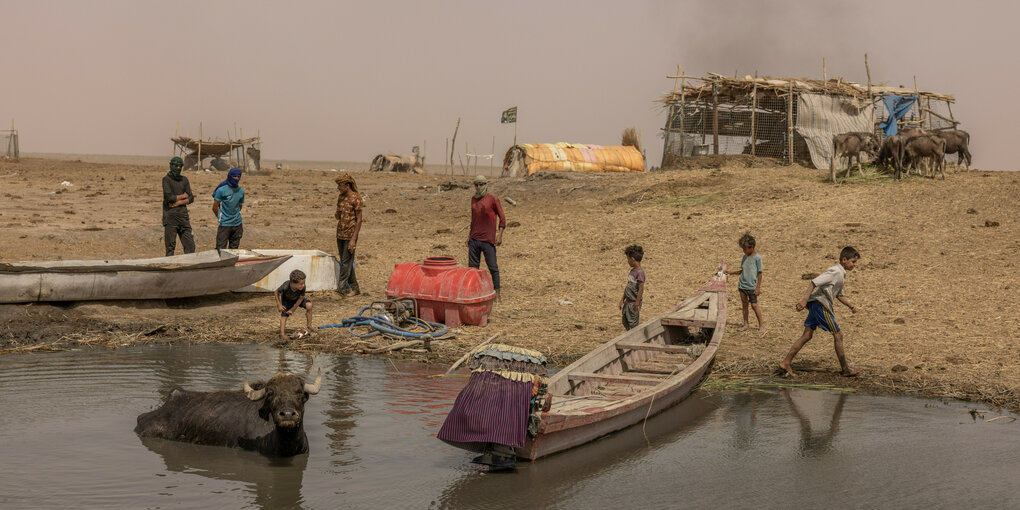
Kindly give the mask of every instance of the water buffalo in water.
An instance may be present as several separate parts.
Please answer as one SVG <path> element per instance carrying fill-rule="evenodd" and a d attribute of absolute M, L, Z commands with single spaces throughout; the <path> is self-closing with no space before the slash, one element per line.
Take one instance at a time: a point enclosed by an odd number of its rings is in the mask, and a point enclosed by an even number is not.
<path fill-rule="evenodd" d="M 946 144 L 945 140 L 929 133 L 907 138 L 903 145 L 902 154 L 902 160 L 909 164 L 918 164 L 921 158 L 929 158 L 933 165 L 931 170 L 930 177 L 934 178 L 936 173 L 941 171 L 943 180 L 945 179 L 944 158 Z"/>
<path fill-rule="evenodd" d="M 291 456 L 308 452 L 308 440 L 303 428 L 304 405 L 310 395 L 317 394 L 321 387 L 321 371 L 313 384 L 306 384 L 302 378 L 292 374 L 278 373 L 265 383 L 258 382 L 249 387 L 246 379 L 242 390 L 206 392 L 188 391 L 178 387 L 171 390 L 164 404 L 158 409 L 139 415 L 135 432 L 143 437 L 153 437 L 199 444 L 242 448 L 273 456 Z"/>
<path fill-rule="evenodd" d="M 971 163 L 971 155 L 969 148 L 970 136 L 968 132 L 960 130 L 945 130 L 941 131 L 935 131 L 933 134 L 946 141 L 945 154 L 957 154 L 958 158 L 958 164 L 964 166 L 969 170 Z"/>
<path fill-rule="evenodd" d="M 836 183 L 836 161 L 845 157 L 848 158 L 848 166 L 846 175 L 849 176 L 853 161 L 856 157 L 859 172 L 863 175 L 860 155 L 861 151 L 873 156 L 879 151 L 879 144 L 874 134 L 865 132 L 852 132 L 835 135 L 833 138 L 833 158 L 830 163 L 830 176 L 832 181 Z"/>

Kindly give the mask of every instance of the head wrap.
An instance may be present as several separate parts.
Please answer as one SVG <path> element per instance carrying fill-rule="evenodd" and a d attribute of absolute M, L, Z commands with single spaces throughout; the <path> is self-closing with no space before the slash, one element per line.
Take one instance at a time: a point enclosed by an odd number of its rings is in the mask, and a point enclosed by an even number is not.
<path fill-rule="evenodd" d="M 350 187 L 351 191 L 358 192 L 357 186 L 355 180 L 350 174 L 346 172 L 341 172 L 335 180 L 338 185 L 343 183 L 347 183 Z"/>
<path fill-rule="evenodd" d="M 181 172 L 183 168 L 183 160 L 179 157 L 173 157 L 170 161 L 170 169 L 167 175 L 174 180 L 179 181 L 182 179 Z"/>
<path fill-rule="evenodd" d="M 478 175 L 473 179 L 473 183 L 475 186 L 475 190 L 474 197 L 479 199 L 483 197 L 487 194 L 488 181 L 486 177 L 482 175 Z"/>
<path fill-rule="evenodd" d="M 215 193 L 220 188 L 224 186 L 228 186 L 231 188 L 237 188 L 239 185 L 239 180 L 243 172 L 238 168 L 231 168 L 228 173 L 227 179 L 218 184 L 213 193 Z"/>

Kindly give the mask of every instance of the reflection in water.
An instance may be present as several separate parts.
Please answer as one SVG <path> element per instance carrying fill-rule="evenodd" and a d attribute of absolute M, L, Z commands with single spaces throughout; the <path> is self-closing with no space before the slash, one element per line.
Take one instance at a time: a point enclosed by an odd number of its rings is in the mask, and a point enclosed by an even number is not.
<path fill-rule="evenodd" d="M 332 453 L 331 462 L 334 466 L 345 466 L 359 463 L 360 458 L 353 452 L 349 444 L 357 422 L 357 418 L 363 414 L 354 397 L 353 389 L 357 387 L 359 375 L 351 357 L 341 357 L 334 360 L 334 365 L 329 369 L 328 402 L 325 413 L 328 418 L 325 424 L 330 430 L 326 435 L 329 440 L 329 448 Z"/>
<path fill-rule="evenodd" d="M 533 462 L 521 462 L 514 473 L 490 474 L 469 463 L 470 456 L 434 437 L 466 377 L 428 377 L 446 367 L 343 356 L 313 356 L 261 346 L 205 345 L 162 345 L 110 350 L 0 356 L 0 409 L 18 411 L 0 413 L 0 508 L 367 508 L 628 508 L 636 506 L 656 508 L 732 506 L 777 508 L 787 506 L 853 508 L 986 506 L 1020 509 L 1020 494 L 1012 488 L 1020 468 L 1014 447 L 1020 423 L 973 421 L 965 412 L 975 404 L 798 390 L 779 392 L 694 394 L 676 406 L 637 425 L 582 446 Z M 137 415 L 158 406 L 173 385 L 199 391 L 239 388 L 244 377 L 263 379 L 282 369 L 304 375 L 322 366 L 323 390 L 307 402 L 305 427 L 311 453 L 286 459 L 273 459 L 243 450 L 158 440 L 141 440 L 132 432 Z"/>
<path fill-rule="evenodd" d="M 473 472 L 453 482 L 443 493 L 438 503 L 440 508 L 517 507 L 513 502 L 530 501 L 531 505 L 552 506 L 569 502 L 574 495 L 574 485 L 580 480 L 592 479 L 614 470 L 640 464 L 645 457 L 679 440 L 700 426 L 717 409 L 716 405 L 693 396 L 641 424 L 621 430 L 588 444 L 531 462 L 519 462 L 515 473 L 487 473 L 485 468 L 472 467 Z M 466 464 L 468 457 L 461 456 Z"/>
<path fill-rule="evenodd" d="M 780 392 L 788 403 L 791 414 L 799 421 L 801 434 L 799 450 L 801 455 L 811 457 L 824 455 L 830 452 L 834 438 L 839 430 L 839 424 L 847 394 L 843 392 L 839 393 L 838 400 L 832 412 L 832 416 L 828 426 L 823 432 L 812 431 L 810 420 L 802 413 L 791 394 L 791 390 L 787 388 Z"/>
<path fill-rule="evenodd" d="M 262 509 L 285 508 L 300 508 L 302 504 L 302 480 L 309 454 L 303 454 L 284 458 L 263 456 L 258 453 L 232 448 L 198 445 L 154 438 L 140 438 L 144 446 L 161 457 L 168 471 L 198 475 L 212 479 L 244 483 L 254 498 L 254 505 Z"/>

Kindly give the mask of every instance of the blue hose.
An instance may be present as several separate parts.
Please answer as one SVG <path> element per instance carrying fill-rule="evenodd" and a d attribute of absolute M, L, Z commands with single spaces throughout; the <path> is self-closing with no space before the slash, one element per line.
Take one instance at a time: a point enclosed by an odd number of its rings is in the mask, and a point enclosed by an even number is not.
<path fill-rule="evenodd" d="M 353 336 L 360 338 L 366 338 L 381 334 L 411 338 L 422 338 L 426 336 L 434 338 L 447 334 L 448 329 L 445 325 L 431 322 L 415 317 L 411 317 L 407 320 L 414 322 L 417 326 L 425 327 L 428 331 L 410 331 L 393 324 L 385 315 L 362 315 L 370 307 L 364 307 L 357 316 L 343 319 L 341 323 L 320 325 L 318 329 L 346 327 Z M 361 326 L 370 327 L 374 330 L 364 334 L 356 333 L 354 328 Z"/>

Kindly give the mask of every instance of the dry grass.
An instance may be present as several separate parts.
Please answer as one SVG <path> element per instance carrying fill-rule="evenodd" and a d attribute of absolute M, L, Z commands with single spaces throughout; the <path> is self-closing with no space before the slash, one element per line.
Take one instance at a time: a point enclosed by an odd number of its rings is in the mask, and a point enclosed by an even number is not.
<path fill-rule="evenodd" d="M 855 315 L 837 304 L 837 319 L 845 333 L 848 359 L 865 374 L 850 381 L 839 377 L 830 335 L 819 331 L 794 362 L 798 383 L 980 400 L 1014 409 L 1020 408 L 1020 317 L 1016 307 L 1020 174 L 975 171 L 950 175 L 945 182 L 912 177 L 899 182 L 871 173 L 835 187 L 824 182 L 827 172 L 789 167 L 763 167 L 741 160 L 735 166 L 719 159 L 718 168 L 633 175 L 573 175 L 494 180 L 489 190 L 518 204 L 503 204 L 511 226 L 499 251 L 504 293 L 486 328 L 466 327 L 419 358 L 449 363 L 496 331 L 503 331 L 501 341 L 543 351 L 556 364 L 565 364 L 621 332 L 617 305 L 628 270 L 622 249 L 629 244 L 642 244 L 648 278 L 644 310 L 648 318 L 685 298 L 711 275 L 718 261 L 739 264 L 738 237 L 748 230 L 756 237 L 766 272 L 760 301 L 769 326 L 767 337 L 739 330 L 741 310 L 737 292 L 730 292 L 728 330 L 714 368 L 714 376 L 771 378 L 775 367 L 802 330 L 804 315 L 793 308 L 808 283 L 802 277 L 831 267 L 841 246 L 854 245 L 864 257 L 847 279 L 847 295 L 861 310 Z M 4 179 L 5 192 L 22 198 L 0 211 L 0 256 L 2 260 L 156 256 L 162 252 L 158 185 L 164 169 L 25 159 L 20 164 L 0 163 L 0 174 L 19 173 Z M 0 349 L 55 348 L 73 344 L 116 345 L 155 341 L 274 342 L 278 320 L 270 296 L 228 296 L 152 305 L 0 306 Z M 393 264 L 444 254 L 464 259 L 470 190 L 436 191 L 451 176 L 357 173 L 358 184 L 366 196 L 366 219 L 357 256 L 359 282 L 368 295 L 344 300 L 329 293 L 314 296 L 318 324 L 354 315 L 369 301 L 382 298 Z M 335 250 L 333 171 L 303 170 L 246 176 L 245 236 L 241 247 Z M 215 230 L 209 194 L 222 175 L 187 172 L 198 199 L 190 211 L 199 249 L 212 248 Z M 361 346 L 344 330 L 328 329 L 290 347 L 331 352 L 353 352 Z M 57 195 L 64 179 L 75 185 Z M 295 317 L 290 324 L 303 328 L 303 317 Z"/>

